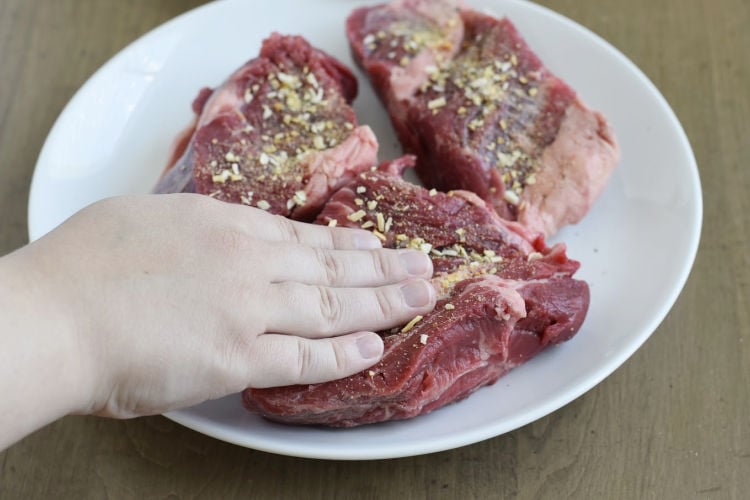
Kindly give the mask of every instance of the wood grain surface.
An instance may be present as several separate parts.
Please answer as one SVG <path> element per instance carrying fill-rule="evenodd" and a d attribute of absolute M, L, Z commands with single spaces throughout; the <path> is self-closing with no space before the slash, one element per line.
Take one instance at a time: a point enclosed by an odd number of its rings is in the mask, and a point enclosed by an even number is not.
<path fill-rule="evenodd" d="M 154 498 L 291 498 L 336 499 L 365 498 L 669 498 L 749 498 L 750 486 L 750 214 L 750 2 L 743 0 L 544 0 L 544 4 L 599 33 L 638 64 L 666 96 L 685 127 L 698 159 L 704 193 L 705 211 L 702 242 L 692 275 L 671 313 L 646 344 L 615 373 L 590 392 L 551 415 L 511 433 L 457 450 L 404 459 L 364 462 L 322 461 L 284 457 L 233 446 L 191 431 L 161 417 L 119 421 L 88 417 L 66 417 L 0 453 L 0 498 Z M 0 255 L 27 243 L 26 206 L 35 159 L 54 120 L 79 86 L 114 53 L 151 28 L 202 2 L 198 0 L 0 0 Z"/>

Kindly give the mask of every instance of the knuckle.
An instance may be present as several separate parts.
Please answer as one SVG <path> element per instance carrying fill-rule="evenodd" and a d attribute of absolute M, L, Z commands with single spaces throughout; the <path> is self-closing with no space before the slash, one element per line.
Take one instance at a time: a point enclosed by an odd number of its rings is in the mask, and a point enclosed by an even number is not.
<path fill-rule="evenodd" d="M 333 253 L 320 249 L 315 250 L 317 260 L 321 269 L 323 270 L 326 283 L 331 284 L 337 283 L 341 277 L 345 276 L 345 267 L 341 260 L 334 257 Z"/>
<path fill-rule="evenodd" d="M 284 234 L 284 238 L 289 241 L 293 242 L 302 243 L 304 239 L 301 228 L 299 225 L 285 218 L 279 217 L 278 221 Z"/>
<path fill-rule="evenodd" d="M 389 293 L 389 288 L 380 288 L 375 290 L 375 296 L 376 300 L 374 302 L 377 308 L 377 313 L 383 318 L 387 319 L 392 318 L 399 312 L 391 293 Z"/>
<path fill-rule="evenodd" d="M 314 358 L 313 351 L 310 344 L 302 339 L 297 339 L 297 369 L 295 375 L 296 378 L 295 382 L 301 382 L 309 379 L 314 370 Z"/>
<path fill-rule="evenodd" d="M 398 267 L 393 263 L 393 256 L 389 253 L 382 250 L 371 252 L 373 267 L 377 277 L 387 279 L 396 276 Z"/>
<path fill-rule="evenodd" d="M 336 342 L 314 341 L 318 343 L 305 342 L 301 338 L 297 344 L 297 365 L 294 375 L 293 383 L 315 383 L 332 378 L 336 378 L 349 370 L 350 364 L 344 348 Z"/>
<path fill-rule="evenodd" d="M 337 373 L 343 373 L 348 371 L 349 367 L 349 359 L 344 348 L 340 343 L 336 342 L 330 342 L 329 345 L 333 353 L 333 357 L 335 364 L 335 369 Z"/>
<path fill-rule="evenodd" d="M 339 323 L 342 312 L 342 305 L 339 297 L 332 289 L 324 286 L 317 286 L 319 311 L 317 330 L 320 334 L 328 334 L 335 330 L 335 326 Z"/>

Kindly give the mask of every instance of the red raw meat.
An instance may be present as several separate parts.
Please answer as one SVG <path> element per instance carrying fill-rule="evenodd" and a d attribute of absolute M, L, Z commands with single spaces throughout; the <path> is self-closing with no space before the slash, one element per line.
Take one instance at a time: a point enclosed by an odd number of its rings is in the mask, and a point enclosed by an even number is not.
<path fill-rule="evenodd" d="M 620 156 L 612 130 L 602 115 L 588 108 L 571 88 L 545 67 L 508 19 L 497 19 L 462 7 L 457 0 L 399 0 L 389 4 L 356 9 L 347 20 L 347 34 L 356 60 L 363 66 L 387 108 L 404 150 L 417 155 L 417 172 L 426 186 L 441 189 L 467 189 L 490 201 L 501 216 L 549 236 L 564 225 L 579 222 L 603 190 Z"/>
<path fill-rule="evenodd" d="M 243 66 L 215 91 L 204 89 L 195 100 L 196 124 L 177 140 L 174 164 L 158 183 L 155 192 L 197 192 L 225 201 L 253 206 L 296 219 L 312 220 L 333 191 L 345 184 L 362 171 L 377 163 L 377 142 L 369 126 L 359 126 L 350 104 L 357 93 L 357 82 L 349 70 L 338 61 L 311 46 L 302 37 L 273 34 L 263 43 L 260 55 Z"/>
<path fill-rule="evenodd" d="M 298 424 L 319 424 L 344 427 L 414 417 L 466 397 L 480 387 L 491 384 L 513 367 L 521 364 L 548 346 L 572 338 L 582 323 L 590 301 L 587 283 L 571 278 L 580 264 L 567 258 L 562 244 L 547 249 L 543 240 L 518 224 L 501 219 L 485 201 L 466 191 L 443 193 L 410 184 L 402 179 L 399 172 L 414 161 L 410 156 L 382 166 L 380 170 L 366 172 L 333 195 L 315 222 L 368 229 L 383 239 L 385 248 L 418 248 L 430 254 L 436 271 L 432 281 L 440 297 L 435 310 L 411 326 L 384 332 L 385 357 L 371 369 L 340 380 L 320 384 L 263 389 L 247 389 L 242 396 L 247 408 L 275 421 Z"/>

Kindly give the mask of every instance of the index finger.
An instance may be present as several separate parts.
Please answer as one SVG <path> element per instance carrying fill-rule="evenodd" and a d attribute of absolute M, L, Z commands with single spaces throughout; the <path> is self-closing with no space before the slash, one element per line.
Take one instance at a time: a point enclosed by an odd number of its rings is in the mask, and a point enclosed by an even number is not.
<path fill-rule="evenodd" d="M 270 214 L 259 209 L 234 205 L 234 208 L 253 211 L 252 227 L 244 229 L 251 231 L 252 236 L 258 239 L 271 242 L 293 242 L 316 248 L 347 250 L 382 248 L 381 241 L 369 231 L 359 229 L 330 227 L 295 221 L 276 215 Z M 240 220 L 246 220 L 245 216 Z"/>

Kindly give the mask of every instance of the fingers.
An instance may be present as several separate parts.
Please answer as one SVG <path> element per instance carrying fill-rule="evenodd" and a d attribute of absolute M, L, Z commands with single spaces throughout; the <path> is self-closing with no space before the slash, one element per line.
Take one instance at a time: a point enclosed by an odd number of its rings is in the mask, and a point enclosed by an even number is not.
<path fill-rule="evenodd" d="M 363 370 L 380 360 L 383 352 L 383 341 L 378 335 L 370 332 L 361 332 L 333 338 L 313 340 L 294 336 L 269 334 L 258 337 L 253 347 L 251 362 L 246 364 L 251 371 L 249 378 L 249 387 L 258 388 L 299 384 L 313 384 L 343 378 Z"/>
<path fill-rule="evenodd" d="M 402 281 L 411 277 L 431 278 L 433 269 L 431 259 L 422 252 L 411 250 L 387 250 L 381 249 L 369 251 L 333 250 L 286 244 L 269 250 L 270 255 L 283 255 L 283 258 L 268 259 L 268 275 L 272 282 L 296 281 L 300 283 L 341 287 L 378 286 Z"/>
<path fill-rule="evenodd" d="M 254 238 L 274 242 L 287 242 L 298 243 L 312 247 L 334 249 L 373 249 L 382 247 L 380 240 L 369 231 L 347 228 L 333 228 L 325 226 L 293 221 L 280 216 L 269 214 L 261 210 L 237 205 L 230 205 L 225 208 L 244 212 L 238 220 L 246 221 L 247 226 L 245 230 Z M 248 214 L 253 218 L 248 220 Z"/>
<path fill-rule="evenodd" d="M 289 220 L 281 216 L 271 214 L 259 209 L 241 205 L 217 201 L 205 196 L 192 194 L 159 195 L 163 200 L 167 197 L 180 200 L 183 208 L 179 213 L 182 219 L 204 220 L 214 227 L 220 222 L 227 223 L 224 230 L 234 231 L 253 239 L 271 242 L 285 242 L 298 243 L 314 247 L 336 249 L 370 249 L 381 248 L 381 241 L 369 231 L 349 228 L 334 228 Z"/>
<path fill-rule="evenodd" d="M 380 330 L 404 324 L 413 319 L 416 315 L 424 314 L 433 308 L 436 300 L 436 292 L 427 280 L 413 279 L 400 284 L 369 288 L 336 288 L 288 282 L 273 284 L 268 289 L 268 303 L 278 305 L 265 312 L 266 316 L 266 331 L 280 333 L 300 335 L 310 338 L 319 338 L 362 330 Z"/>

